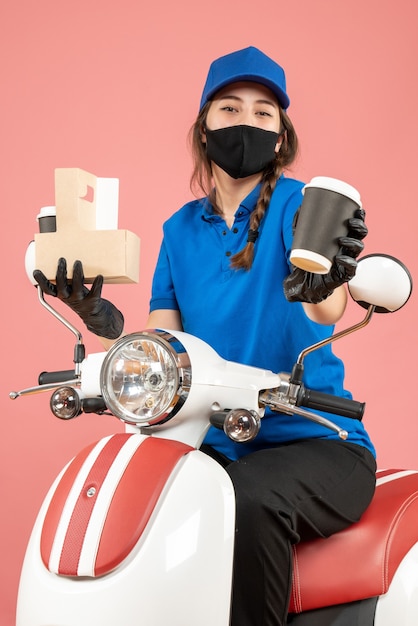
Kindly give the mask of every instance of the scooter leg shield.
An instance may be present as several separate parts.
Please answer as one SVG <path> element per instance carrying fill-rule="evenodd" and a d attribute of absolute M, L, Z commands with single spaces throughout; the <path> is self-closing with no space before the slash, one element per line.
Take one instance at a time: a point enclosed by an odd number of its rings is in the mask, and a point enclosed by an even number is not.
<path fill-rule="evenodd" d="M 149 626 L 214 626 L 228 626 L 229 621 L 235 515 L 235 502 L 232 484 L 227 474 L 215 461 L 199 451 L 190 448 L 174 455 L 174 459 L 145 522 L 129 523 L 129 551 L 119 559 L 107 559 L 108 566 L 83 568 L 100 553 L 101 542 L 111 545 L 112 534 L 126 552 L 126 541 L 118 537 L 127 532 L 124 520 L 132 517 L 132 510 L 140 517 L 133 503 L 140 496 L 141 488 L 161 474 L 161 456 L 172 455 L 171 449 L 179 443 L 162 439 L 164 451 L 157 454 L 153 444 L 147 443 L 154 438 L 138 435 L 122 435 L 135 452 L 126 462 L 124 471 L 116 470 L 117 460 L 109 464 L 107 484 L 99 485 L 97 501 L 101 493 L 114 505 L 118 502 L 117 522 L 108 523 L 109 513 L 91 514 L 91 524 L 86 524 L 81 547 L 75 559 L 69 548 L 66 561 L 69 574 L 61 574 L 62 558 L 51 557 L 45 565 L 45 543 L 49 541 L 52 556 L 60 541 L 65 546 L 65 534 L 76 532 L 71 524 L 72 516 L 68 509 L 76 510 L 74 493 L 72 505 L 64 503 L 57 519 L 57 530 L 64 517 L 66 531 L 58 530 L 52 539 L 45 538 L 44 526 L 50 524 L 51 507 L 57 506 L 57 493 L 69 467 L 64 470 L 52 487 L 38 515 L 26 553 L 18 595 L 17 626 L 137 626 L 141 624 Z M 143 454 L 147 455 L 146 471 L 140 476 L 135 465 Z M 82 493 L 95 485 L 88 483 L 89 470 L 85 470 L 84 482 L 79 478 Z M 132 541 L 132 529 L 142 526 L 137 539 Z M 120 486 L 134 466 L 128 485 Z"/>

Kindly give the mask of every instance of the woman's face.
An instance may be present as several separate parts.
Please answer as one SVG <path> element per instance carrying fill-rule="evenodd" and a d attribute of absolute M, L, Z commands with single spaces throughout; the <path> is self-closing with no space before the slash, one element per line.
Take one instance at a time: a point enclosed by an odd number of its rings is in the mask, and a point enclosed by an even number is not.
<path fill-rule="evenodd" d="M 280 132 L 281 122 L 279 105 L 273 93 L 263 85 L 251 82 L 238 82 L 229 85 L 219 91 L 211 102 L 206 120 L 207 127 L 211 130 L 215 130 L 236 125 L 248 125 L 270 131 Z M 201 139 L 205 142 L 204 134 Z"/>

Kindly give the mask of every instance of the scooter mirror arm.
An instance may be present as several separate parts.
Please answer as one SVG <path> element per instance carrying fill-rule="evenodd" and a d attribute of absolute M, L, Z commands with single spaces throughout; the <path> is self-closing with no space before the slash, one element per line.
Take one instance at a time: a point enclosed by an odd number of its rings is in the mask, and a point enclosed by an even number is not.
<path fill-rule="evenodd" d="M 324 340 L 306 348 L 300 353 L 290 376 L 281 375 L 282 384 L 280 388 L 263 391 L 260 397 L 260 401 L 274 410 L 289 414 L 296 414 L 318 423 L 338 433 L 339 437 L 344 440 L 348 438 L 348 433 L 333 422 L 317 414 L 301 408 L 301 404 L 308 402 L 307 406 L 335 413 L 340 413 L 345 416 L 361 420 L 364 409 L 364 404 L 348 399 L 338 399 L 337 403 L 333 402 L 334 397 L 310 391 L 307 395 L 302 382 L 304 369 L 303 361 L 308 354 L 352 333 L 363 328 L 369 323 L 376 308 L 375 305 L 370 305 L 364 318 L 361 322 L 339 332 Z M 311 400 L 309 393 L 313 395 Z"/>
<path fill-rule="evenodd" d="M 74 350 L 75 377 L 79 377 L 81 372 L 80 366 L 85 357 L 85 348 L 81 332 L 49 304 L 46 301 L 42 290 L 38 284 L 37 290 L 38 292 L 38 298 L 42 306 L 76 336 L 76 344 Z"/>
<path fill-rule="evenodd" d="M 302 380 L 304 368 L 303 361 L 308 354 L 351 334 L 363 328 L 368 325 L 376 308 L 376 305 L 370 305 L 367 311 L 366 315 L 362 321 L 327 338 L 306 348 L 300 353 L 292 371 L 289 382 L 292 387 L 290 394 L 296 402 L 296 400 Z"/>
<path fill-rule="evenodd" d="M 62 385 L 75 386 L 80 386 L 81 382 L 81 364 L 85 358 L 85 348 L 81 332 L 49 304 L 46 301 L 43 292 L 39 285 L 37 287 L 38 299 L 41 305 L 68 329 L 73 333 L 76 338 L 76 344 L 74 348 L 74 361 L 75 367 L 71 379 L 63 379 L 62 373 L 45 373 L 42 375 L 46 377 L 50 374 L 50 382 L 31 387 L 18 391 L 13 391 L 8 394 L 11 399 L 15 399 L 21 396 L 36 394 L 55 389 Z M 58 378 L 54 378 L 54 374 L 58 374 Z"/>

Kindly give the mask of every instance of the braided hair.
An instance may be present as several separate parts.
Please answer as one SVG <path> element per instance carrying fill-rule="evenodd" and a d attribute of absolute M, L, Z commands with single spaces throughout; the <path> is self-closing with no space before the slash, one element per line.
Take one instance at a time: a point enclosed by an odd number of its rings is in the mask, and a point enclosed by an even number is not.
<path fill-rule="evenodd" d="M 298 140 L 293 124 L 285 111 L 280 108 L 280 114 L 282 127 L 281 132 L 283 139 L 280 149 L 273 161 L 264 169 L 261 188 L 256 206 L 250 217 L 250 226 L 245 247 L 231 258 L 231 266 L 235 269 L 243 269 L 248 271 L 251 267 L 253 262 L 255 241 L 257 240 L 260 225 L 268 206 L 278 179 L 285 168 L 295 161 L 298 149 Z M 194 163 L 190 184 L 193 193 L 199 188 L 207 196 L 216 214 L 223 214 L 216 201 L 216 192 L 212 184 L 212 176 L 211 165 L 206 153 L 206 146 L 201 139 L 210 103 L 209 101 L 201 110 L 197 119 L 190 131 L 189 135 Z"/>

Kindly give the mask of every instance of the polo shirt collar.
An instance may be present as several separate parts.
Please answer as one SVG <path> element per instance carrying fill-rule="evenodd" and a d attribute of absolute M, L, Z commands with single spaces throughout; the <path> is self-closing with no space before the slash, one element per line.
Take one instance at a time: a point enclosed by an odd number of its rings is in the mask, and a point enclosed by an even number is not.
<path fill-rule="evenodd" d="M 255 208 L 259 195 L 261 187 L 261 183 L 259 183 L 247 196 L 241 203 L 236 212 L 235 215 L 236 216 L 244 214 L 242 213 L 251 214 Z M 208 198 L 202 199 L 202 218 L 206 221 L 217 221 L 223 219 L 218 215 L 213 213 L 213 208 Z"/>

